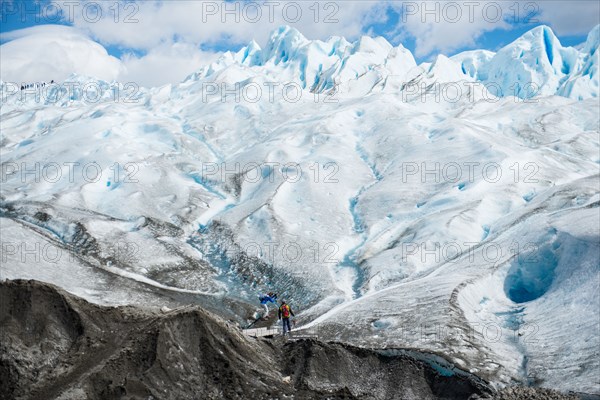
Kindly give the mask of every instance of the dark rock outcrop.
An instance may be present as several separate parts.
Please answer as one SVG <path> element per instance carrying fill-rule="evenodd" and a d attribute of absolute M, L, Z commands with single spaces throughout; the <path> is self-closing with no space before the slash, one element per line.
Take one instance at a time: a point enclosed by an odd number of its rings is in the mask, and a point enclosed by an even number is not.
<path fill-rule="evenodd" d="M 312 340 L 257 340 L 244 337 L 239 329 L 199 307 L 185 307 L 167 312 L 129 307 L 103 307 L 94 305 L 50 285 L 33 281 L 6 281 L 0 283 L 0 399 L 195 399 L 451 399 L 487 398 L 493 392 L 484 382 L 469 374 L 448 376 L 440 374 L 428 364 L 405 355 L 389 356 L 375 350 L 362 349 L 335 343 L 325 343 Z"/>

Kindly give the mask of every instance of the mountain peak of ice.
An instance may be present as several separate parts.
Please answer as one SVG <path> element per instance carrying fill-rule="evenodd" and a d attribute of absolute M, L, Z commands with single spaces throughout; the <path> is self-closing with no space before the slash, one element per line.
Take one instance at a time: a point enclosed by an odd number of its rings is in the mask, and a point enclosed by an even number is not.
<path fill-rule="evenodd" d="M 588 33 L 587 39 L 583 48 L 582 52 L 587 54 L 594 55 L 600 44 L 600 24 L 598 24 Z"/>
<path fill-rule="evenodd" d="M 226 52 L 219 59 L 190 75 L 185 82 L 207 80 L 236 84 L 256 79 L 275 80 L 280 83 L 298 83 L 303 90 L 322 92 L 337 88 L 342 89 L 340 95 L 361 87 L 360 93 L 365 94 L 375 88 L 389 76 L 393 76 L 399 91 L 403 84 L 419 76 L 429 82 L 448 82 L 466 80 L 474 80 L 493 87 L 492 92 L 499 96 L 516 96 L 522 98 L 557 95 L 575 99 L 598 97 L 598 49 L 600 38 L 600 24 L 591 30 L 586 41 L 576 48 L 563 46 L 551 28 L 545 25 L 541 25 L 528 31 L 495 53 L 487 50 L 470 50 L 448 57 L 442 54 L 435 57 L 432 62 L 422 63 L 418 69 L 412 53 L 400 44 L 395 47 L 383 37 L 362 36 L 352 43 L 340 36 L 332 36 L 325 40 L 308 40 L 298 29 L 288 26 L 281 26 L 273 31 L 263 47 L 253 40 L 236 53 Z"/>
<path fill-rule="evenodd" d="M 307 44 L 310 41 L 304 37 L 297 29 L 287 26 L 282 26 L 272 32 L 264 51 L 263 58 L 264 61 L 274 59 L 276 64 L 281 61 L 285 62 L 294 57 L 300 47 Z"/>
<path fill-rule="evenodd" d="M 559 94 L 568 97 L 579 98 L 596 97 L 585 87 L 575 91 L 565 90 L 564 84 L 580 73 L 583 65 L 582 56 L 585 56 L 586 50 L 579 51 L 572 47 L 563 47 L 551 28 L 545 25 L 541 25 L 530 30 L 495 53 L 479 50 L 457 54 L 451 58 L 460 64 L 464 73 L 478 80 L 494 87 L 494 91 L 503 96 L 514 96 L 526 98 Z M 593 43 L 593 30 L 588 41 Z M 590 48 L 594 46 L 588 44 Z"/>

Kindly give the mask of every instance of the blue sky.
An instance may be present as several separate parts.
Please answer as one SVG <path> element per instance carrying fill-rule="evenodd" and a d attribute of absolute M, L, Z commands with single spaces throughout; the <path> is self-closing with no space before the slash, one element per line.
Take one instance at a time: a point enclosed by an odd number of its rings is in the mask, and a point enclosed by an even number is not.
<path fill-rule="evenodd" d="M 154 69 L 160 72 L 170 60 L 172 73 L 182 75 L 187 68 L 195 68 L 212 60 L 222 51 L 238 49 L 254 38 L 260 45 L 266 44 L 270 32 L 281 25 L 293 25 L 309 39 L 325 39 L 332 35 L 343 36 L 352 41 L 362 35 L 382 36 L 395 45 L 402 44 L 414 54 L 418 62 L 430 60 L 438 54 L 452 55 L 464 50 L 481 48 L 494 51 L 511 42 L 527 31 L 541 24 L 550 25 L 564 46 L 577 45 L 585 41 L 588 32 L 599 23 L 600 1 L 480 1 L 437 1 L 421 2 L 376 0 L 362 1 L 300 1 L 280 0 L 269 6 L 263 2 L 208 0 L 105 0 L 101 1 L 0 0 L 1 14 L 0 42 L 4 44 L 34 32 L 40 35 L 41 29 L 49 25 L 60 25 L 70 27 L 103 46 L 109 54 L 142 71 Z M 33 27 L 41 28 L 36 30 L 26 30 Z"/>

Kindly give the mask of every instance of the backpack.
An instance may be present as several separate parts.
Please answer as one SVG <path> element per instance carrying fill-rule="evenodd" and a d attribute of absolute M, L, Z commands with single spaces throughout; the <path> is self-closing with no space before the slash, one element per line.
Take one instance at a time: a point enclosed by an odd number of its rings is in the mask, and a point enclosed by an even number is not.
<path fill-rule="evenodd" d="M 290 307 L 286 304 L 281 306 L 282 316 L 284 318 L 289 318 L 290 314 Z"/>

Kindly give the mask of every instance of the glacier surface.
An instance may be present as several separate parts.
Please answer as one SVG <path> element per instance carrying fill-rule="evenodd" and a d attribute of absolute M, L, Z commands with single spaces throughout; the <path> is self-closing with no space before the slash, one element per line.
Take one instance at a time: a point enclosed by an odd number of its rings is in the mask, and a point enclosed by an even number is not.
<path fill-rule="evenodd" d="M 440 54 L 432 63 L 417 65 L 410 51 L 379 38 L 364 37 L 353 44 L 339 37 L 313 42 L 287 26 L 274 31 L 264 49 L 254 42 L 195 72 L 180 84 L 146 89 L 79 76 L 37 92 L 11 91 L 7 82 L 2 83 L 1 126 L 2 187 L 1 191 L 2 279 L 29 278 L 52 282 L 100 304 L 161 304 L 151 290 L 174 293 L 214 305 L 222 302 L 244 319 L 260 291 L 275 290 L 297 307 L 302 330 L 365 347 L 419 349 L 439 355 L 497 385 L 521 383 L 600 394 L 599 334 L 600 226 L 598 64 L 599 26 L 593 30 L 582 48 L 563 47 L 548 26 L 537 27 L 496 53 L 478 50 L 447 57 Z"/>

